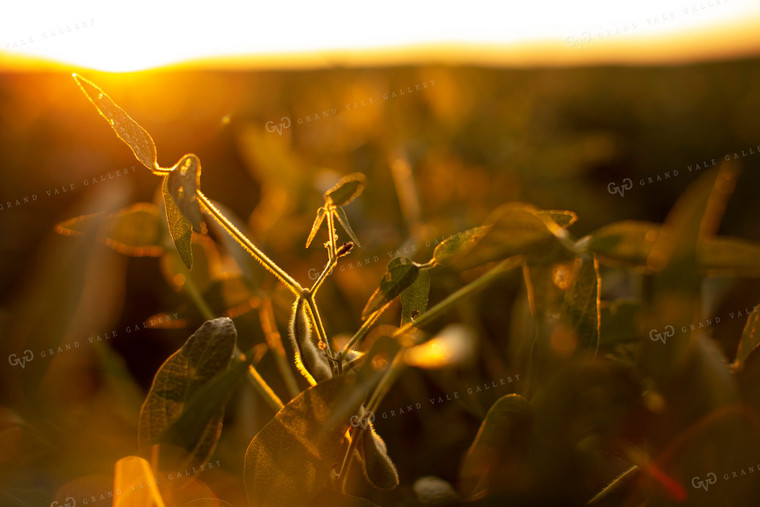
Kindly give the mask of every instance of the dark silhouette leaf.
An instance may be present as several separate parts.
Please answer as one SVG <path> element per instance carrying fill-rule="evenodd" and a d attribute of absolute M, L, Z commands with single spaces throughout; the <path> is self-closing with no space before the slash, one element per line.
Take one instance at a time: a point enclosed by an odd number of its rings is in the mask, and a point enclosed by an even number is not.
<path fill-rule="evenodd" d="M 139 445 L 144 448 L 159 443 L 168 443 L 179 446 L 189 453 L 194 461 L 199 463 L 208 458 L 216 445 L 221 429 L 223 410 L 235 378 L 241 379 L 246 367 L 229 368 L 236 343 L 236 332 L 233 322 L 227 317 L 205 322 L 187 341 L 183 347 L 167 359 L 155 375 L 151 388 L 141 410 L 139 428 Z"/>
<path fill-rule="evenodd" d="M 459 474 L 459 491 L 467 498 L 480 498 L 487 493 L 491 474 L 502 449 L 511 439 L 522 437 L 514 434 L 522 432 L 531 419 L 531 407 L 527 400 L 518 394 L 509 394 L 498 399 L 488 411 L 472 444 L 466 454 Z"/>
<path fill-rule="evenodd" d="M 346 430 L 351 426 L 349 417 L 331 420 L 331 416 L 342 395 L 351 389 L 354 380 L 349 376 L 342 375 L 310 387 L 288 403 L 252 440 L 246 452 L 245 461 L 245 484 L 249 505 L 253 507 L 296 505 L 307 505 L 325 486 L 333 467 L 339 466 L 339 452 Z M 356 400 L 351 408 L 351 413 L 357 413 L 362 400 Z"/>
<path fill-rule="evenodd" d="M 578 257 L 575 263 L 571 285 L 565 293 L 561 314 L 564 323 L 569 325 L 575 332 L 577 340 L 577 350 L 591 350 L 595 352 L 598 348 L 600 323 L 599 312 L 599 296 L 600 288 L 598 266 L 593 257 Z"/>

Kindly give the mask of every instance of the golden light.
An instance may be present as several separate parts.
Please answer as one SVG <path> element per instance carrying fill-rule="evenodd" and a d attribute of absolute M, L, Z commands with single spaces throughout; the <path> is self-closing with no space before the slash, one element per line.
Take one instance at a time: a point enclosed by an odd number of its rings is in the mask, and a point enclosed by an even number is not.
<path fill-rule="evenodd" d="M 20 67 L 31 58 L 110 72 L 139 70 L 174 64 L 203 64 L 220 67 L 259 66 L 329 66 L 337 64 L 390 64 L 428 62 L 474 63 L 500 65 L 567 64 L 619 62 L 681 61 L 756 53 L 760 47 L 760 3 L 755 0 L 642 0 L 625 4 L 600 0 L 554 1 L 518 3 L 478 0 L 467 2 L 385 2 L 370 9 L 358 9 L 355 3 L 342 0 L 323 2 L 231 2 L 225 0 L 188 7 L 187 3 L 133 1 L 114 5 L 80 0 L 72 2 L 15 3 L 13 16 L 4 16 L 0 23 L 0 67 Z"/>

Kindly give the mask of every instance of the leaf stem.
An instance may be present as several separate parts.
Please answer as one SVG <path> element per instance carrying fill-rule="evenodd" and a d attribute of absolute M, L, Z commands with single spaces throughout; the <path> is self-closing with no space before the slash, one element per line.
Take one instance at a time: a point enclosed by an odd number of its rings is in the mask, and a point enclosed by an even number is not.
<path fill-rule="evenodd" d="M 291 292 L 297 296 L 300 296 L 304 290 L 302 286 L 278 265 L 265 254 L 229 221 L 212 203 L 199 189 L 196 193 L 201 205 L 204 209 L 210 215 L 252 256 L 286 285 Z"/>

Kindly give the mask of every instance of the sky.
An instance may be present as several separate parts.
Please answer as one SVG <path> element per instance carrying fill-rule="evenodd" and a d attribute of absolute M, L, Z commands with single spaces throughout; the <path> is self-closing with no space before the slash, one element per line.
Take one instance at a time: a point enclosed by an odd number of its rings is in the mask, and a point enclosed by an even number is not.
<path fill-rule="evenodd" d="M 435 61 L 495 65 L 569 65 L 595 63 L 631 63 L 674 62 L 760 54 L 760 0 L 641 0 L 621 2 L 605 0 L 474 1 L 401 1 L 369 2 L 338 0 L 311 2 L 278 1 L 270 2 L 217 0 L 213 2 L 144 1 L 116 2 L 73 0 L 65 2 L 15 2 L 6 6 L 0 20 L 0 68 L 11 69 L 27 66 L 29 56 L 63 64 L 111 72 L 141 70 L 172 64 L 230 67 L 265 67 L 397 64 Z"/>

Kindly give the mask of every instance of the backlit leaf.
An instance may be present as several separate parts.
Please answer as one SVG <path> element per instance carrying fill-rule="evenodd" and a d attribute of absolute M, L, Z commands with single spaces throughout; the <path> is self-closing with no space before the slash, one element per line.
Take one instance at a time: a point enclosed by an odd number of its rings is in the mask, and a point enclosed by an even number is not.
<path fill-rule="evenodd" d="M 430 505 L 452 505 L 461 502 L 458 494 L 450 483 L 436 476 L 424 476 L 415 481 L 412 488 L 419 503 Z"/>
<path fill-rule="evenodd" d="M 525 438 L 524 433 L 531 420 L 531 407 L 527 400 L 518 394 L 509 394 L 498 399 L 488 411 L 472 444 L 466 454 L 459 474 L 459 490 L 467 498 L 473 499 L 480 498 L 486 494 L 489 488 L 491 475 L 498 463 L 498 459 L 504 447 L 515 438 Z"/>
<path fill-rule="evenodd" d="M 748 318 L 744 328 L 742 334 L 738 347 L 735 363 L 736 369 L 741 369 L 749 356 L 757 347 L 760 343 L 760 312 L 756 307 Z"/>
<path fill-rule="evenodd" d="M 433 255 L 433 259 L 437 264 L 446 265 L 451 258 L 469 251 L 483 236 L 490 228 L 490 226 L 479 226 L 451 236 L 446 239 L 436 246 Z"/>
<path fill-rule="evenodd" d="M 312 226 L 311 230 L 306 242 L 306 248 L 309 248 L 310 245 L 317 233 L 326 216 L 325 208 L 320 207 L 317 212 L 317 214 Z"/>
<path fill-rule="evenodd" d="M 111 248 L 125 255 L 134 256 L 160 256 L 164 251 L 162 239 L 162 227 L 160 214 L 158 209 L 155 205 L 148 203 L 136 203 L 116 213 L 109 214 L 103 219 L 102 228 L 98 239 Z M 98 215 L 90 214 L 69 219 L 56 225 L 56 232 L 66 236 L 81 237 L 90 227 L 90 222 L 97 219 Z"/>
<path fill-rule="evenodd" d="M 348 417 L 331 420 L 331 416 L 342 395 L 351 390 L 353 379 L 345 374 L 310 387 L 288 403 L 252 440 L 246 452 L 244 476 L 249 505 L 253 507 L 296 505 L 306 505 L 325 487 L 333 467 L 339 466 L 339 454 L 341 443 L 350 424 Z M 350 409 L 352 413 L 357 413 L 362 400 L 357 400 Z"/>
<path fill-rule="evenodd" d="M 181 349 L 168 358 L 156 373 L 150 390 L 141 410 L 139 428 L 139 445 L 144 448 L 164 442 L 180 446 L 190 454 L 195 462 L 199 463 L 208 458 L 216 445 L 221 429 L 224 404 L 229 394 L 229 389 L 203 394 L 204 388 L 219 382 L 220 375 L 231 371 L 229 367 L 236 343 L 236 329 L 229 318 L 220 318 L 212 321 L 206 321 L 186 342 Z M 199 403 L 211 403 L 211 407 L 201 407 Z M 208 399 L 212 393 L 217 399 Z M 187 424 L 190 419 L 195 424 Z"/>
<path fill-rule="evenodd" d="M 192 233 L 192 225 L 180 210 L 171 194 L 168 184 L 168 176 L 163 178 L 162 193 L 169 232 L 173 240 L 183 262 L 188 269 L 191 269 L 193 260 L 191 243 Z"/>
<path fill-rule="evenodd" d="M 167 187 L 177 206 L 180 211 L 192 226 L 195 232 L 201 232 L 201 214 L 196 192 L 200 186 L 201 166 L 199 158 L 193 154 L 184 155 L 172 168 L 171 172 L 167 177 Z"/>
<path fill-rule="evenodd" d="M 351 227 L 347 217 L 344 210 L 340 206 L 333 209 L 334 215 L 338 220 L 341 225 L 356 246 L 359 247 L 361 246 L 356 235 Z"/>
<path fill-rule="evenodd" d="M 430 288 L 430 275 L 428 270 L 420 270 L 416 280 L 401 293 L 401 304 L 402 308 L 401 321 L 401 326 L 413 320 L 425 311 L 427 307 Z"/>
<path fill-rule="evenodd" d="M 75 74 L 74 78 L 82 90 L 101 115 L 105 118 L 116 133 L 118 137 L 130 147 L 138 161 L 151 170 L 157 167 L 157 161 L 156 148 L 153 140 L 149 134 L 96 85 L 80 76 Z"/>
<path fill-rule="evenodd" d="M 364 319 L 390 302 L 398 296 L 417 279 L 419 269 L 410 259 L 402 257 L 396 257 L 388 263 L 386 272 L 381 280 L 380 285 L 372 295 L 366 305 L 362 312 L 362 319 Z"/>
<path fill-rule="evenodd" d="M 366 179 L 364 174 L 360 173 L 353 173 L 344 177 L 324 194 L 325 202 L 336 206 L 343 206 L 349 203 L 361 194 L 364 188 L 364 184 Z"/>
<path fill-rule="evenodd" d="M 517 255 L 541 252 L 542 254 L 551 253 L 557 242 L 557 236 L 567 233 L 549 218 L 538 214 L 539 210 L 527 204 L 514 202 L 502 205 L 495 210 L 486 221 L 485 226 L 490 226 L 483 235 L 471 248 L 458 252 L 450 257 L 447 263 L 462 269 L 470 268 L 493 261 L 505 259 Z"/>

